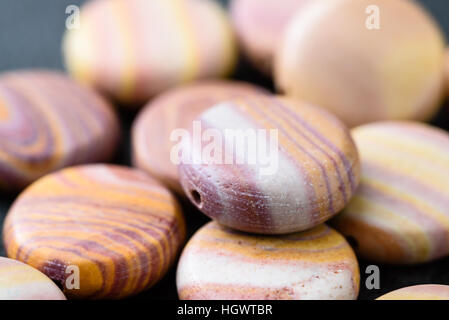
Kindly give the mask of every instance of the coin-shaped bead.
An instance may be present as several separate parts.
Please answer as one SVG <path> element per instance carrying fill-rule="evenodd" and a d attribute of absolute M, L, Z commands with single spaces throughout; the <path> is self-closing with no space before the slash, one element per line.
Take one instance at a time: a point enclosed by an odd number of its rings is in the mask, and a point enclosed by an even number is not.
<path fill-rule="evenodd" d="M 234 69 L 237 53 L 231 25 L 224 10 L 215 0 L 93 0 L 81 8 L 80 25 L 68 31 L 64 39 L 64 49 L 66 65 L 70 73 L 81 82 L 88 84 L 117 99 L 127 106 L 134 107 L 139 106 L 155 95 L 171 87 L 197 79 L 225 76 Z"/>
<path fill-rule="evenodd" d="M 409 264 L 427 262 L 448 255 L 449 249 L 449 134 L 443 130 L 424 124 L 412 122 L 381 122 L 361 126 L 351 131 L 359 150 L 362 170 L 360 186 L 350 203 L 333 221 L 333 225 L 345 235 L 353 238 L 357 244 L 356 249 L 361 256 L 374 261 L 399 264 Z"/>
<path fill-rule="evenodd" d="M 108 161 L 112 158 L 119 139 L 119 126 L 117 118 L 110 105 L 98 95 L 92 91 L 79 85 L 60 73 L 52 71 L 34 70 L 9 72 L 0 75 L 0 188 L 9 191 L 18 191 L 41 176 L 61 168 L 77 164 Z"/>
<path fill-rule="evenodd" d="M 183 218 L 175 198 L 160 184 L 141 171 L 113 165 L 88 165 L 65 169 L 41 178 L 24 191 L 15 202 L 7 215 L 3 230 L 5 248 L 8 256 L 26 263 L 36 268 L 55 281 L 61 284 L 68 298 L 120 298 L 132 295 L 149 288 L 163 276 L 174 260 L 185 237 L 185 227 Z M 79 287 L 75 286 L 77 276 Z"/>
<path fill-rule="evenodd" d="M 179 169 L 183 189 L 192 202 L 206 215 L 229 227 L 244 231 L 265 234 L 278 234 L 306 230 L 323 222 L 336 214 L 348 203 L 358 184 L 359 178 L 359 163 L 357 150 L 347 128 L 335 117 L 322 109 L 303 102 L 285 98 L 260 95 L 243 98 L 221 103 L 205 111 L 198 117 L 200 127 L 191 139 L 183 139 L 180 146 L 182 159 Z"/>
<path fill-rule="evenodd" d="M 182 253 L 177 270 L 177 286 L 180 299 L 189 300 L 200 300 L 204 299 L 221 300 L 247 299 L 252 300 L 267 299 L 272 300 L 341 299 L 356 299 L 359 291 L 359 272 L 357 260 L 350 246 L 339 233 L 325 225 L 321 225 L 308 231 L 275 237 L 251 235 L 226 228 L 215 222 L 210 222 L 199 230 L 190 240 Z"/>

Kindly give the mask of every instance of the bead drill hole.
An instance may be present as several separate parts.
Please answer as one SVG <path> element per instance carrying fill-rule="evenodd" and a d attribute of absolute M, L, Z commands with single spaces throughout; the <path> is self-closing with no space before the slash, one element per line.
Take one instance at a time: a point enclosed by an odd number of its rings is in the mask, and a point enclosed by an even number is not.
<path fill-rule="evenodd" d="M 191 192 L 191 196 L 195 204 L 199 207 L 203 206 L 202 205 L 202 201 L 201 196 L 199 192 L 195 190 L 192 190 Z"/>

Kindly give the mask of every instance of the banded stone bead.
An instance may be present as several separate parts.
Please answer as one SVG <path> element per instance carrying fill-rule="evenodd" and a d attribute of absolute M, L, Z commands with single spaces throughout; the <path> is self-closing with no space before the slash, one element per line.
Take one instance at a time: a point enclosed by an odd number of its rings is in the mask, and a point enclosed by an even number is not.
<path fill-rule="evenodd" d="M 174 197 L 160 184 L 141 171 L 113 165 L 88 165 L 69 168 L 46 176 L 33 184 L 15 201 L 6 218 L 3 230 L 5 248 L 9 257 L 22 261 L 36 268 L 63 286 L 65 295 L 70 298 L 112 299 L 121 298 L 136 294 L 150 287 L 162 278 L 174 260 L 185 237 L 185 224 L 179 207 Z M 67 278 L 71 275 L 67 270 L 78 269 L 80 283 L 79 290 L 67 285 Z"/>
<path fill-rule="evenodd" d="M 427 285 L 419 285 L 407 287 L 392 291 L 376 299 L 378 300 L 449 300 L 449 285 L 433 285 L 429 284 Z"/>
<path fill-rule="evenodd" d="M 0 300 L 65 300 L 66 298 L 62 292 L 53 281 L 52 281 L 45 275 L 39 271 L 19 261 L 10 259 L 4 257 L 0 257 Z"/>
<path fill-rule="evenodd" d="M 335 117 L 324 110 L 306 103 L 286 98 L 260 95 L 242 98 L 221 103 L 205 111 L 198 118 L 206 141 L 210 133 L 213 138 L 211 143 L 188 143 L 188 139 L 183 139 L 181 146 L 182 161 L 179 166 L 181 182 L 185 192 L 193 203 L 204 213 L 224 225 L 238 230 L 263 234 L 280 234 L 305 230 L 324 222 L 342 209 L 349 201 L 359 182 L 359 163 L 357 150 L 347 128 Z M 206 156 L 212 142 L 213 150 L 214 157 L 209 160 Z M 242 146 L 241 139 L 247 138 L 248 143 Z M 257 141 L 250 141 L 251 136 Z"/>
<path fill-rule="evenodd" d="M 442 130 L 420 123 L 395 121 L 375 123 L 358 127 L 352 132 L 360 153 L 362 170 L 360 187 L 348 206 L 333 221 L 333 225 L 345 235 L 353 237 L 358 244 L 356 249 L 360 255 L 373 261 L 398 264 L 411 264 L 431 261 L 449 254 L 449 134 Z"/>
<path fill-rule="evenodd" d="M 138 116 L 133 125 L 132 132 L 132 152 L 134 165 L 151 174 L 179 194 L 184 194 L 180 183 L 176 164 L 171 158 L 173 149 L 176 145 L 178 137 L 175 132 L 182 129 L 192 131 L 193 127 L 193 122 L 199 114 L 219 102 L 235 98 L 258 94 L 266 94 L 264 89 L 242 82 L 234 82 L 222 80 L 208 80 L 182 86 L 167 91 L 148 103 Z"/>
<path fill-rule="evenodd" d="M 80 86 L 59 72 L 39 70 L 32 71 L 18 71 L 0 74 L 0 188 L 9 191 L 18 191 L 43 175 L 61 168 L 77 164 L 108 161 L 112 158 L 119 139 L 119 125 L 116 116 L 111 107 L 106 101 L 89 89 Z"/>
<path fill-rule="evenodd" d="M 67 31 L 64 40 L 64 50 L 67 69 L 75 78 L 100 90 L 119 100 L 124 104 L 131 107 L 139 106 L 155 95 L 169 88 L 191 80 L 225 76 L 233 70 L 236 60 L 237 52 L 231 25 L 224 10 L 217 1 L 209 0 L 95 0 L 87 3 L 81 10 L 81 27 Z"/>
<path fill-rule="evenodd" d="M 180 299 L 187 300 L 200 300 L 205 299 L 220 300 L 247 299 L 252 300 L 267 299 L 271 300 L 342 299 L 356 299 L 359 291 L 359 272 L 357 260 L 350 246 L 339 233 L 324 224 L 304 232 L 274 237 L 251 235 L 223 227 L 215 222 L 210 222 L 199 230 L 190 240 L 182 253 L 177 270 L 177 286 Z"/>

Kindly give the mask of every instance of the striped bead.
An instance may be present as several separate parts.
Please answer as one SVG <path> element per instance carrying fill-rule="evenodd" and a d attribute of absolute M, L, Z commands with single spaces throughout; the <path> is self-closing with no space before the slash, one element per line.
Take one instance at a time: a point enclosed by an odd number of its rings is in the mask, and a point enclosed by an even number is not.
<path fill-rule="evenodd" d="M 144 170 L 161 181 L 179 194 L 183 194 L 179 179 L 177 167 L 170 159 L 171 151 L 176 143 L 170 139 L 172 133 L 177 129 L 192 130 L 192 123 L 197 116 L 208 108 L 219 102 L 235 98 L 258 94 L 266 94 L 263 89 L 246 83 L 215 80 L 209 80 L 178 87 L 168 91 L 150 102 L 141 112 L 133 125 L 132 134 L 132 144 L 133 162 L 135 166 Z"/>
<path fill-rule="evenodd" d="M 449 300 L 449 285 L 417 285 L 403 288 L 393 291 L 381 296 L 376 300 Z"/>
<path fill-rule="evenodd" d="M 15 202 L 7 215 L 3 231 L 6 251 L 9 257 L 22 261 L 38 269 L 63 286 L 65 295 L 71 298 L 121 298 L 135 294 L 152 286 L 166 273 L 176 256 L 185 236 L 185 227 L 183 218 L 175 198 L 162 186 L 144 173 L 137 170 L 111 165 L 88 165 L 65 169 L 42 178 L 30 186 Z M 67 285 L 69 267 L 79 269 L 79 290 Z"/>
<path fill-rule="evenodd" d="M 282 4 L 279 4 L 279 0 L 232 0 L 230 10 L 233 25 L 240 43 L 246 54 L 255 67 L 267 75 L 271 76 L 273 60 L 276 50 L 281 42 L 284 31 L 292 16 L 310 0 L 282 0 Z"/>
<path fill-rule="evenodd" d="M 63 75 L 56 72 L 38 70 L 40 71 L 20 71 L 2 74 L 0 78 L 0 188 L 10 191 L 16 191 L 21 189 L 38 178 L 50 172 L 70 165 L 93 162 L 107 161 L 112 157 L 119 138 L 119 126 L 118 121 L 110 105 L 95 93 L 75 83 Z"/>
<path fill-rule="evenodd" d="M 215 222 L 210 222 L 199 230 L 190 240 L 182 253 L 177 270 L 177 288 L 180 299 L 187 300 L 207 299 L 216 300 L 231 300 L 235 299 L 254 300 L 281 300 L 292 299 L 296 300 L 317 299 L 356 299 L 359 291 L 359 273 L 358 264 L 352 249 L 339 233 L 324 224 L 304 232 L 275 237 L 250 235 L 222 227 Z"/>
<path fill-rule="evenodd" d="M 323 110 L 305 103 L 285 98 L 259 95 L 230 101 L 219 104 L 201 114 L 199 118 L 204 132 L 210 129 L 218 131 L 221 140 L 216 144 L 235 147 L 224 149 L 221 163 L 204 161 L 198 164 L 197 158 L 204 160 L 204 147 L 197 143 L 182 143 L 183 162 L 179 166 L 181 181 L 184 190 L 190 199 L 202 212 L 226 226 L 243 231 L 265 234 L 278 234 L 306 230 L 325 221 L 337 213 L 347 204 L 358 184 L 359 178 L 359 167 L 358 154 L 348 130 L 337 118 Z M 236 139 L 228 133 L 232 129 L 236 136 L 243 137 L 242 130 L 258 136 L 257 150 L 248 145 L 244 148 L 237 147 Z M 272 154 L 264 164 L 262 153 Z"/>
<path fill-rule="evenodd" d="M 319 105 L 329 110 L 351 127 L 375 121 L 390 120 L 411 120 L 426 121 L 431 119 L 439 110 L 443 89 L 444 35 L 434 19 L 416 1 L 402 0 L 340 0 L 338 1 L 311 1 L 305 10 L 301 10 L 291 19 L 275 57 L 275 82 L 278 89 L 287 95 Z"/>
<path fill-rule="evenodd" d="M 358 244 L 357 250 L 363 257 L 380 262 L 400 264 L 407 264 L 427 262 L 449 254 L 449 136 L 447 132 L 424 124 L 409 122 L 380 122 L 359 127 L 353 130 L 353 135 L 360 152 L 362 171 L 360 187 L 350 203 L 340 215 L 333 221 L 336 228 L 344 234 L 353 237 Z"/>
<path fill-rule="evenodd" d="M 3 257 L 0 257 L 0 300 L 65 300 L 66 298 L 59 288 L 45 275 L 39 271 L 21 262 Z"/>
<path fill-rule="evenodd" d="M 231 72 L 235 64 L 237 52 L 232 29 L 224 10 L 215 0 L 95 0 L 87 3 L 81 10 L 80 27 L 67 32 L 64 39 L 64 48 L 66 65 L 70 73 L 80 81 L 95 87 L 130 106 L 144 103 L 151 97 L 173 86 L 196 79 L 224 76 Z"/>

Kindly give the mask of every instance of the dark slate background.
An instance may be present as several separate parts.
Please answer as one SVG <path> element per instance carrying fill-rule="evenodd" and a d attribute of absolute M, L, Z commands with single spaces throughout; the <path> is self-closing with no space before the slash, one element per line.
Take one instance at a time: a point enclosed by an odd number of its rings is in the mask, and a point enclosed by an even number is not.
<path fill-rule="evenodd" d="M 85 0 L 0 0 L 0 72 L 15 69 L 36 67 L 40 68 L 63 69 L 61 53 L 61 41 L 65 26 L 66 15 L 65 8 L 69 5 L 81 5 Z M 381 281 L 381 288 L 377 290 L 368 290 L 365 286 L 366 275 L 365 270 L 370 263 L 365 261 L 360 261 L 361 283 L 360 299 L 372 299 L 392 290 L 410 285 L 432 283 L 449 285 L 449 258 L 432 263 L 410 267 L 403 267 L 380 265 Z M 134 298 L 140 299 L 177 299 L 174 266 L 169 273 L 159 284 Z M 433 14 L 442 26 L 449 40 L 449 2 L 445 0 L 422 0 L 420 1 Z M 120 111 L 124 134 L 124 142 L 114 162 L 129 165 L 129 129 L 135 114 Z M 266 87 L 272 89 L 272 84 L 270 80 L 263 77 L 250 67 L 242 58 L 234 78 L 253 82 Z M 189 226 L 190 235 L 208 219 L 185 202 L 184 209 Z M 1 224 L 16 195 L 0 195 L 0 224 Z M 449 115 L 446 106 L 432 122 L 436 125 L 449 131 Z M 0 241 L 0 257 L 5 253 Z M 227 0 L 220 0 L 225 4 Z M 283 0 L 279 0 L 280 6 Z"/>

